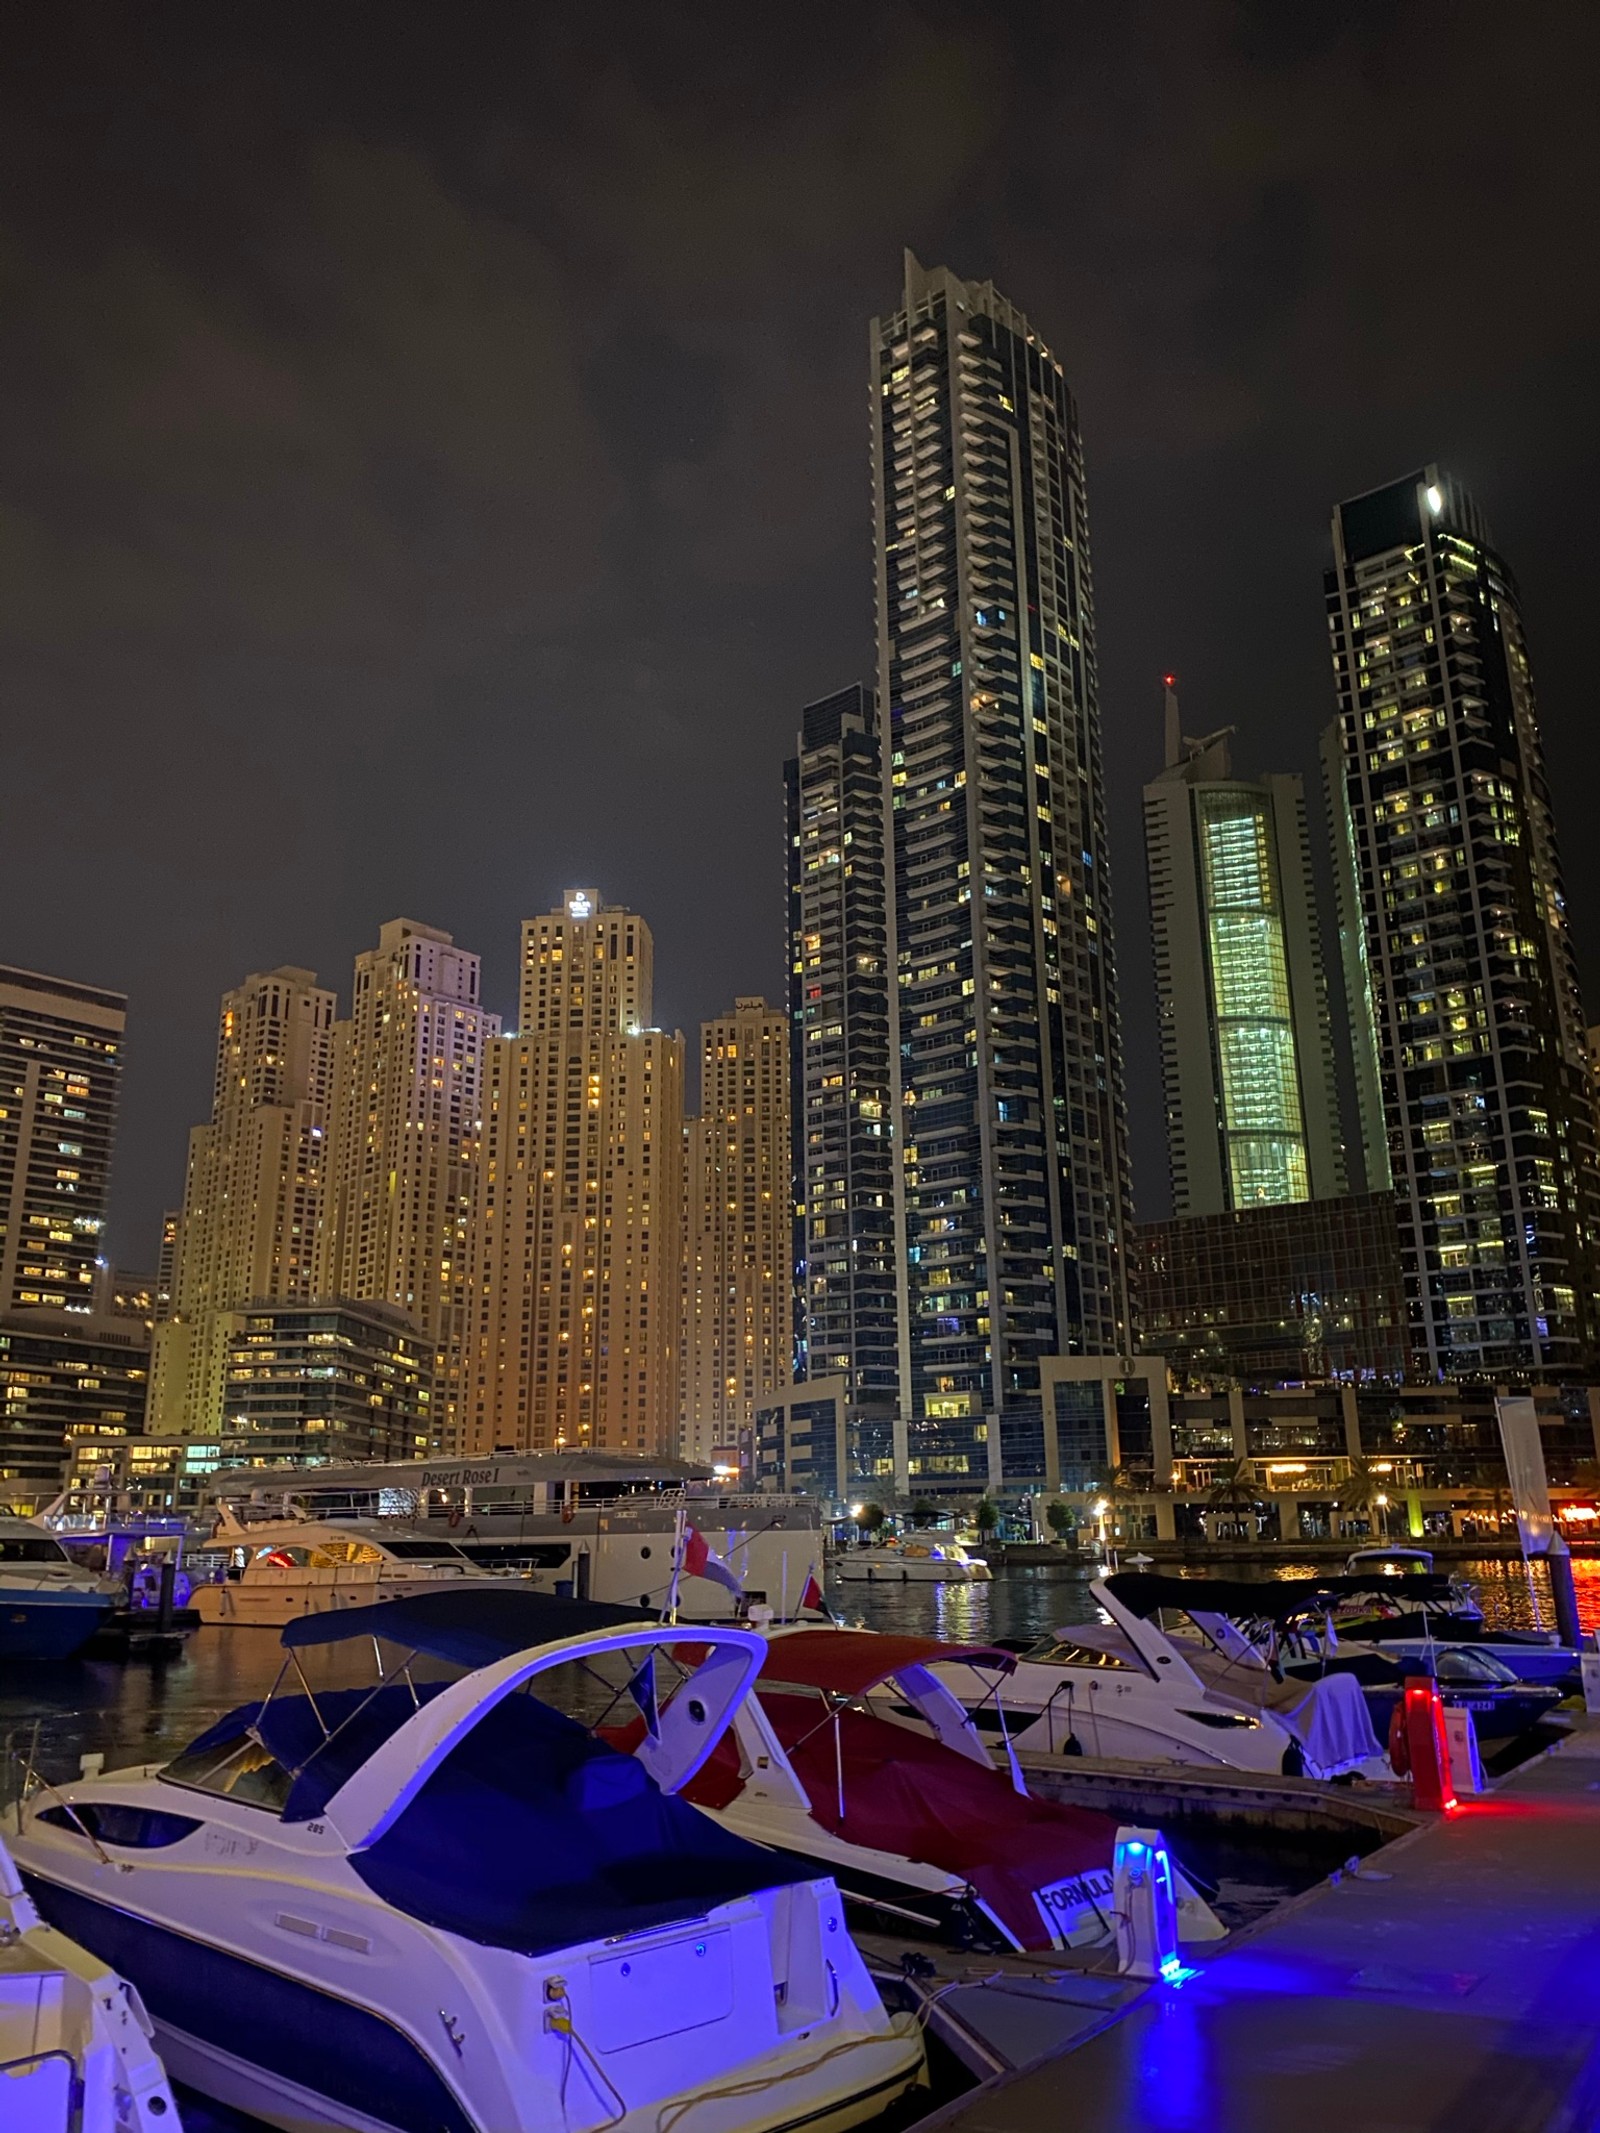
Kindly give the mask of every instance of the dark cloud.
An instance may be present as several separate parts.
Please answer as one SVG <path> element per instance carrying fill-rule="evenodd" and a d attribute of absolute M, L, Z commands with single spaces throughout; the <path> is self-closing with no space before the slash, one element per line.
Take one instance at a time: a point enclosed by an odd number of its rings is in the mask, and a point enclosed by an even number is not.
<path fill-rule="evenodd" d="M 1197 724 L 1237 723 L 1247 763 L 1306 768 L 1330 704 L 1319 584 L 1330 501 L 1436 456 L 1480 489 L 1525 587 L 1553 766 L 1569 789 L 1589 766 L 1584 561 L 1567 523 L 1595 483 L 1595 168 L 1585 149 L 1599 32 L 1591 7 L 1172 5 L 819 5 L 783 16 L 718 4 L 563 10 L 117 8 L 63 0 L 19 31 L 0 85 L 0 956 L 128 987 L 135 1008 L 115 1247 L 147 1257 L 157 1208 L 179 1190 L 184 1128 L 204 1107 L 215 996 L 248 968 L 293 959 L 345 985 L 351 955 L 397 910 L 446 925 L 485 954 L 493 999 L 511 1004 L 517 920 L 580 878 L 644 909 L 656 928 L 659 1010 L 689 1026 L 739 991 L 782 984 L 779 767 L 802 701 L 865 670 L 870 651 L 864 332 L 896 294 L 901 245 L 1003 286 L 1060 351 L 1081 401 L 1088 446 L 1140 1202 L 1162 1203 L 1136 793 L 1156 750 L 1155 674 L 1177 664 Z M 1600 866 L 1572 821 L 1566 847 L 1580 935 L 1594 957 Z"/>

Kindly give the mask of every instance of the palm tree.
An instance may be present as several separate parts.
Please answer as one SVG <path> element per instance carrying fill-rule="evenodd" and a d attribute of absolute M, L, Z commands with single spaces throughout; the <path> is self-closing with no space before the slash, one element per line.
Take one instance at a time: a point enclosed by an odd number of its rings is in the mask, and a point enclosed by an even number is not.
<path fill-rule="evenodd" d="M 1250 1461 L 1237 1458 L 1216 1469 L 1216 1477 L 1207 1493 L 1208 1510 L 1217 1513 L 1236 1513 L 1253 1512 L 1256 1500 L 1256 1492 Z"/>
<path fill-rule="evenodd" d="M 1365 1515 L 1369 1528 L 1376 1527 L 1381 1523 L 1376 1516 L 1378 1497 L 1384 1493 L 1383 1479 L 1364 1456 L 1354 1456 L 1349 1459 L 1349 1473 L 1335 1492 L 1334 1502 L 1342 1516 Z"/>
<path fill-rule="evenodd" d="M 872 1501 L 862 1505 L 855 1521 L 861 1530 L 863 1538 L 875 1535 L 885 1523 L 887 1514 L 882 1506 Z"/>

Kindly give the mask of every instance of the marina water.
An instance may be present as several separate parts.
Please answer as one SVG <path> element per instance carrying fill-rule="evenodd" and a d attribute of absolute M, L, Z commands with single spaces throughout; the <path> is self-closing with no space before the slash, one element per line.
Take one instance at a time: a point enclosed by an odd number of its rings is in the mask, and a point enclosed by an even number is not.
<path fill-rule="evenodd" d="M 195 1634 L 181 1657 L 166 1663 L 65 1662 L 11 1666 L 0 1674 L 0 1744 L 36 1752 L 39 1769 L 54 1780 L 76 1775 L 83 1753 L 102 1753 L 106 1766 L 165 1761 L 222 1714 L 269 1691 L 285 1657 L 272 1630 L 210 1627 Z M 841 1621 L 885 1632 L 938 1636 L 951 1642 L 981 1643 L 1000 1638 L 1030 1638 L 1093 1615 L 1092 1567 L 1068 1561 L 1000 1567 L 990 1582 L 968 1584 L 830 1583 L 829 1602 Z M 1551 1626 L 1555 1620 L 1544 1570 L 1529 1574 L 1521 1563 L 1483 1561 L 1448 1566 L 1475 1583 L 1488 1622 L 1509 1626 Z M 365 1655 L 335 1644 L 305 1652 L 305 1673 L 313 1690 L 366 1680 Z M 255 2123 L 187 2094 L 182 2100 L 186 2133 L 255 2133 Z M 1600 1560 L 1579 1558 L 1574 1563 L 1580 1618 L 1586 1635 L 1600 1625 Z M 1274 1578 L 1316 1575 L 1328 1566 L 1309 1563 L 1277 1566 L 1261 1575 Z M 1242 1566 L 1229 1562 L 1226 1574 L 1240 1576 Z"/>

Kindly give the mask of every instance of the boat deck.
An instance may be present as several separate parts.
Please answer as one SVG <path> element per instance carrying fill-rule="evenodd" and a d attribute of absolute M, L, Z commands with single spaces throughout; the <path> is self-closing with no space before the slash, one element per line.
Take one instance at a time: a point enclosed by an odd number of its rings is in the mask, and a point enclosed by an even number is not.
<path fill-rule="evenodd" d="M 1149 1988 L 1129 2008 L 1029 2069 L 991 2081 L 925 2123 L 952 2133 L 1059 2133 L 1068 2097 L 1073 2133 L 1345 2133 L 1542 2133 L 1576 2133 L 1600 2123 L 1600 1721 L 1588 1720 L 1560 1746 L 1506 1778 L 1493 1793 L 1400 1838 L 1360 1870 L 1313 1890 L 1237 1939 L 1180 1986 Z"/>

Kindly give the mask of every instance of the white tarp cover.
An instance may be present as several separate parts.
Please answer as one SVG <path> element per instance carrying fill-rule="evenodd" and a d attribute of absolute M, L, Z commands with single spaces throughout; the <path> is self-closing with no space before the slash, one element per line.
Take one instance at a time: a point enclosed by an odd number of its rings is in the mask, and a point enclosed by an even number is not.
<path fill-rule="evenodd" d="M 1308 1683 L 1304 1697 L 1291 1706 L 1274 1699 L 1274 1715 L 1288 1725 L 1301 1744 L 1308 1776 L 1327 1780 L 1355 1769 L 1384 1752 L 1373 1729 L 1366 1699 L 1359 1682 L 1350 1675 L 1330 1674 Z"/>

